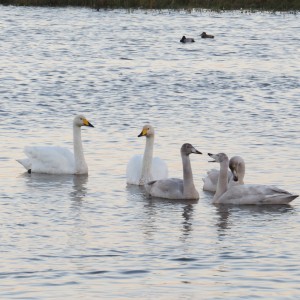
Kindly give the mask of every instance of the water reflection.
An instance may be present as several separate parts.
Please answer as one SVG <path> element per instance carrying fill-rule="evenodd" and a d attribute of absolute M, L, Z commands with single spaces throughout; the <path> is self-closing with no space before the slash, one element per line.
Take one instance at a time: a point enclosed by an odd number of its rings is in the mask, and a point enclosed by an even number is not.
<path fill-rule="evenodd" d="M 181 215 L 183 220 L 175 220 L 176 224 L 181 224 L 182 228 L 181 230 L 182 234 L 180 239 L 184 242 L 190 234 L 192 230 L 192 224 L 194 208 L 194 205 L 198 203 L 198 200 L 175 200 L 165 199 L 153 197 L 149 197 L 146 192 L 144 187 L 140 186 L 132 185 L 127 185 L 128 201 L 138 203 L 144 208 L 138 211 L 138 216 L 141 220 L 144 233 L 148 238 L 152 238 L 154 234 L 158 232 L 159 230 L 160 219 L 164 216 L 161 215 L 167 211 L 172 214 L 172 210 L 176 211 L 176 213 L 180 210 L 182 211 Z"/>
<path fill-rule="evenodd" d="M 226 231 L 230 229 L 233 225 L 233 215 L 239 215 L 237 216 L 245 215 L 251 218 L 255 218 L 259 215 L 265 215 L 265 220 L 270 218 L 270 216 L 272 217 L 287 213 L 293 212 L 294 208 L 289 205 L 265 205 L 261 206 L 255 205 L 242 205 L 244 206 L 226 205 L 225 204 L 219 205 L 215 204 L 216 212 L 219 217 L 216 224 L 218 231 L 220 235 L 224 235 Z"/>
<path fill-rule="evenodd" d="M 74 202 L 75 203 L 80 204 L 81 202 L 85 197 L 87 193 L 87 189 L 88 190 L 86 186 L 88 181 L 88 175 L 86 174 L 84 175 L 74 175 L 73 178 L 73 191 L 70 192 L 70 197 Z"/>

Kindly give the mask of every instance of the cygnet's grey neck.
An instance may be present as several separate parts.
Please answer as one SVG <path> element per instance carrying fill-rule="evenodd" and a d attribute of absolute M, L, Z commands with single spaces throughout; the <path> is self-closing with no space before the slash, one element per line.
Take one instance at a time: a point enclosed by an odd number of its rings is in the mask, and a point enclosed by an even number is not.
<path fill-rule="evenodd" d="M 76 174 L 80 174 L 87 173 L 88 169 L 87 165 L 85 161 L 82 144 L 81 135 L 81 127 L 77 126 L 78 125 L 73 125 L 73 142 L 74 152 L 75 172 Z"/>
<path fill-rule="evenodd" d="M 228 187 L 228 172 L 229 162 L 228 158 L 226 159 L 224 159 L 220 164 L 220 171 L 215 195 L 214 196 L 213 201 L 215 201 L 222 195 L 227 191 Z"/>
<path fill-rule="evenodd" d="M 143 157 L 142 170 L 141 178 L 140 180 L 140 184 L 143 185 L 152 180 L 152 176 L 151 172 L 153 155 L 154 137 L 154 135 L 149 135 L 151 136 L 146 136 L 146 144 Z"/>
<path fill-rule="evenodd" d="M 183 167 L 183 194 L 185 198 L 190 198 L 195 197 L 195 194 L 199 194 L 198 193 L 195 188 L 193 180 L 193 177 L 191 165 L 189 156 L 185 154 L 181 154 Z"/>

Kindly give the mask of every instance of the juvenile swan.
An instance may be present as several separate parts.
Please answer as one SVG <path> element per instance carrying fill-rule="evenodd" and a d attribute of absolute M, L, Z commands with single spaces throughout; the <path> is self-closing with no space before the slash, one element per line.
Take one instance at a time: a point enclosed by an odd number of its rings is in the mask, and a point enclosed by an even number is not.
<path fill-rule="evenodd" d="M 143 185 L 152 180 L 156 180 L 163 179 L 168 177 L 168 169 L 166 164 L 163 160 L 158 157 L 153 157 L 154 135 L 155 135 L 154 128 L 150 125 L 146 123 L 143 128 L 141 133 L 137 137 L 146 136 L 146 143 L 144 153 L 144 155 L 134 155 L 130 160 L 127 165 L 126 175 L 128 184 Z"/>
<path fill-rule="evenodd" d="M 214 162 L 220 162 L 220 171 L 217 185 L 217 189 L 213 199 L 213 203 L 238 204 L 255 204 L 259 205 L 268 204 L 286 204 L 298 197 L 298 195 L 294 195 L 286 191 L 273 186 L 249 184 L 245 185 L 239 185 L 233 186 L 228 189 L 228 169 L 229 161 L 227 155 L 224 153 L 214 154 L 208 153 L 208 155 L 214 159 Z"/>
<path fill-rule="evenodd" d="M 229 161 L 229 167 L 230 171 L 228 171 L 228 186 L 230 187 L 234 185 L 240 184 L 244 184 L 245 168 L 245 163 L 242 157 L 238 156 L 233 156 Z M 203 191 L 216 192 L 217 185 L 219 174 L 219 170 L 213 169 L 211 169 L 211 170 L 207 172 L 207 176 L 203 179 L 204 184 L 203 187 Z"/>
<path fill-rule="evenodd" d="M 181 148 L 181 153 L 183 168 L 183 179 L 171 178 L 167 179 L 148 182 L 149 183 L 145 186 L 146 190 L 151 196 L 156 197 L 171 199 L 182 199 L 199 200 L 199 194 L 194 185 L 192 171 L 189 156 L 192 153 L 199 154 L 203 154 L 197 150 L 189 143 L 184 143 Z"/>
<path fill-rule="evenodd" d="M 22 159 L 16 160 L 26 168 L 30 174 L 32 172 L 36 173 L 57 174 L 88 174 L 88 167 L 85 161 L 82 144 L 81 137 L 81 127 L 84 126 L 94 127 L 83 115 L 79 115 L 74 118 L 73 123 L 73 140 L 74 154 L 66 148 L 51 146 L 36 146 L 30 147 L 28 146 L 24 148 L 24 151 L 27 157 L 28 158 Z"/>

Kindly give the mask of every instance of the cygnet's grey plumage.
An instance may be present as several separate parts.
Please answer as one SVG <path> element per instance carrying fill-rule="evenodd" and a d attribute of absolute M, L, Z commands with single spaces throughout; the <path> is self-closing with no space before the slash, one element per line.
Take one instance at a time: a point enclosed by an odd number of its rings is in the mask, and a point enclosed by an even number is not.
<path fill-rule="evenodd" d="M 274 204 L 287 204 L 293 200 L 298 197 L 298 195 L 294 195 L 286 191 L 273 186 L 253 184 L 242 185 L 238 185 L 228 188 L 228 171 L 229 161 L 227 155 L 224 153 L 212 154 L 208 153 L 208 155 L 214 159 L 214 162 L 220 162 L 220 171 L 217 185 L 217 189 L 213 199 L 213 203 L 220 204 L 246 204 L 255 205 Z"/>
<path fill-rule="evenodd" d="M 195 187 L 193 180 L 193 176 L 191 166 L 189 155 L 193 153 L 198 154 L 203 154 L 197 150 L 189 143 L 184 143 L 181 148 L 181 153 L 183 168 L 183 179 L 173 178 L 148 182 L 148 184 L 144 186 L 149 195 L 156 197 L 176 200 L 180 199 L 199 200 L 199 194 Z"/>
<path fill-rule="evenodd" d="M 234 185 L 244 184 L 245 168 L 245 162 L 243 158 L 239 156 L 233 156 L 229 161 L 229 167 L 230 171 L 228 171 L 228 186 L 230 187 Z M 212 169 L 207 172 L 207 176 L 203 179 L 204 184 L 203 185 L 203 190 L 206 191 L 212 192 L 216 192 L 217 185 L 219 174 L 219 170 L 213 169 Z"/>

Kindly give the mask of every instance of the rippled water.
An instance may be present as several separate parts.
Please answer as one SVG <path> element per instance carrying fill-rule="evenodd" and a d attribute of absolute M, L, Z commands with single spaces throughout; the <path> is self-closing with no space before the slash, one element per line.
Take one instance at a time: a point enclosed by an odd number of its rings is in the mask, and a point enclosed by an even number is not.
<path fill-rule="evenodd" d="M 286 14 L 208 13 L 100 11 L 85 9 L 21 8 L 0 6 L 0 56 L 1 136 L 0 279 L 0 298 L 5 299 L 256 299 L 295 299 L 300 296 L 300 217 L 299 197 L 288 206 L 253 207 L 215 206 L 211 204 L 212 196 L 202 191 L 202 178 L 211 166 L 206 155 L 191 158 L 195 182 L 200 194 L 200 200 L 196 202 L 154 200 L 146 197 L 143 190 L 137 187 L 126 187 L 125 176 L 126 163 L 133 154 L 142 153 L 145 140 L 137 137 L 144 123 L 151 122 L 156 128 L 155 154 L 167 160 L 171 176 L 182 177 L 179 149 L 183 142 L 190 142 L 203 152 L 226 152 L 229 156 L 242 155 L 247 163 L 246 178 L 247 183 L 274 184 L 299 195 L 300 70 L 299 59 L 299 16 Z M 86 159 L 89 165 L 89 176 L 54 176 L 27 174 L 15 160 L 24 156 L 22 152 L 25 145 L 55 144 L 72 148 L 71 120 L 77 113 L 83 113 L 96 128 L 83 128 L 83 134 Z M 183 34 L 196 38 L 195 44 L 180 44 L 179 40 Z M 198 35 L 203 31 L 216 35 L 214 40 L 201 40 Z"/>

